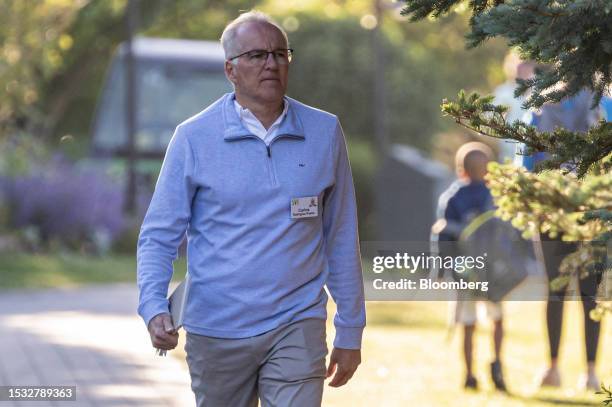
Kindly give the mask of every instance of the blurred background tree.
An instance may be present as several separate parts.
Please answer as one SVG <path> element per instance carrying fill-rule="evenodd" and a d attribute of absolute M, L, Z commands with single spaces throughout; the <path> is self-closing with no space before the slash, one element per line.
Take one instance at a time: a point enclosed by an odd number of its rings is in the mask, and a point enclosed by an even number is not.
<path fill-rule="evenodd" d="M 503 52 L 502 44 L 494 44 L 469 57 L 462 47 L 462 35 L 468 21 L 461 9 L 442 20 L 442 27 L 428 21 L 414 26 L 402 24 L 398 8 L 385 13 L 384 22 L 370 21 L 372 4 L 368 1 L 329 1 L 284 2 L 274 1 L 243 1 L 149 0 L 141 10 L 139 34 L 163 37 L 217 40 L 226 22 L 243 10 L 258 7 L 278 18 L 290 33 L 296 54 L 290 93 L 306 101 L 339 114 L 348 132 L 356 138 L 370 142 L 373 131 L 372 58 L 368 37 L 372 25 L 383 24 L 384 45 L 388 59 L 384 72 L 375 73 L 385 77 L 389 91 L 389 110 L 386 115 L 392 140 L 407 143 L 428 150 L 434 134 L 449 127 L 437 116 L 437 101 L 450 91 L 455 92 L 461 87 L 487 89 L 502 80 L 499 62 Z M 98 1 L 72 1 L 50 0 L 31 3 L 4 0 L 0 5 L 2 49 L 4 69 L 0 71 L 1 95 L 4 101 L 0 113 L 0 126 L 3 136 L 12 128 L 26 129 L 49 141 L 55 140 L 70 134 L 78 144 L 77 152 L 86 153 L 89 125 L 107 65 L 116 47 L 125 37 L 124 19 L 126 0 Z M 471 66 L 458 75 L 454 67 Z"/>
<path fill-rule="evenodd" d="M 573 132 L 558 128 L 551 132 L 538 132 L 535 127 L 520 122 L 508 123 L 505 118 L 506 107 L 493 105 L 493 97 L 482 97 L 476 92 L 468 96 L 462 91 L 456 101 L 444 101 L 442 111 L 462 126 L 491 137 L 516 140 L 527 145 L 526 154 L 545 152 L 551 157 L 536 168 L 536 175 L 509 165 L 492 165 L 488 179 L 501 217 L 510 221 L 527 236 L 539 232 L 561 237 L 565 240 L 585 242 L 576 253 L 565 258 L 561 271 L 566 274 L 602 273 L 606 268 L 606 247 L 612 234 L 612 124 L 601 121 L 586 133 Z M 593 107 L 597 106 L 612 82 L 612 2 L 605 0 L 582 2 L 558 2 L 534 0 L 498 1 L 479 0 L 470 2 L 470 30 L 466 37 L 469 47 L 477 47 L 490 38 L 504 37 L 509 45 L 517 47 L 523 58 L 543 64 L 533 79 L 519 81 L 516 95 L 532 91 L 524 107 L 539 108 L 544 104 L 557 102 L 586 88 L 593 92 Z M 405 0 L 406 6 L 402 12 L 414 21 L 430 17 L 439 18 L 466 4 L 459 0 Z M 568 163 L 576 170 L 575 174 L 560 168 Z M 602 303 L 599 311 L 611 305 Z"/>
<path fill-rule="evenodd" d="M 141 2 L 138 35 L 175 38 L 218 40 L 226 23 L 244 10 L 258 8 L 271 14 L 286 28 L 296 52 L 289 91 L 290 96 L 339 115 L 347 136 L 357 187 L 361 233 L 364 239 L 372 238 L 373 177 L 378 165 L 374 135 L 375 115 L 373 82 L 376 75 L 384 78 L 387 102 L 384 118 L 391 143 L 402 143 L 417 147 L 427 153 L 438 143 L 439 135 L 454 127 L 439 117 L 438 103 L 441 98 L 464 87 L 484 91 L 503 81 L 501 62 L 506 47 L 500 42 L 493 42 L 471 54 L 466 53 L 462 41 L 468 22 L 466 9 L 457 9 L 436 24 L 429 20 L 413 25 L 405 24 L 397 6 L 389 2 L 379 22 L 374 14 L 372 1 L 361 0 L 255 1 L 148 0 Z M 30 2 L 0 0 L 0 52 L 4 56 L 0 73 L 0 139 L 3 144 L 0 160 L 2 174 L 24 173 L 31 164 L 49 162 L 51 153 L 59 150 L 76 160 L 89 155 L 90 126 L 107 68 L 116 48 L 125 38 L 126 0 L 99 1 L 85 0 L 45 0 Z M 382 70 L 376 72 L 370 38 L 374 27 L 380 28 L 386 61 Z"/>

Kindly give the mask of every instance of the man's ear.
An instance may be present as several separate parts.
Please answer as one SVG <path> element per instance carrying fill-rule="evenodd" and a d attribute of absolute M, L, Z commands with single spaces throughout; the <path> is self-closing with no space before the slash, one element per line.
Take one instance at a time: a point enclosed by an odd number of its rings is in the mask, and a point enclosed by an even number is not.
<path fill-rule="evenodd" d="M 233 84 L 235 84 L 236 79 L 235 70 L 235 65 L 230 61 L 225 60 L 225 63 L 224 68 L 225 74 L 229 81 Z"/>

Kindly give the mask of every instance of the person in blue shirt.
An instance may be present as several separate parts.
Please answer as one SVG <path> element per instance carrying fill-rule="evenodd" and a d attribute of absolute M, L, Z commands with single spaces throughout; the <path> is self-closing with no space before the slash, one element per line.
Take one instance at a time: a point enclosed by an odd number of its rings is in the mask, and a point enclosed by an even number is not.
<path fill-rule="evenodd" d="M 330 387 L 346 385 L 361 362 L 361 340 L 365 322 L 364 290 L 360 260 L 355 194 L 343 132 L 337 117 L 285 96 L 292 52 L 283 29 L 262 12 L 245 12 L 225 28 L 221 40 L 226 55 L 225 72 L 235 89 L 178 126 L 168 147 L 154 193 L 140 231 L 137 258 L 137 278 L 140 291 L 138 311 L 147 326 L 153 346 L 167 351 L 177 346 L 177 333 L 173 328 L 166 297 L 178 246 L 187 232 L 187 261 L 190 285 L 183 320 L 186 336 L 185 350 L 197 406 L 266 406 L 320 406 L 324 380 L 331 376 Z M 325 286 L 337 304 L 334 345 L 326 368 L 326 306 L 328 298 Z"/>
<path fill-rule="evenodd" d="M 604 96 L 600 104 L 603 114 L 604 117 L 607 122 L 612 122 L 612 97 L 608 96 Z"/>
<path fill-rule="evenodd" d="M 493 153 L 489 147 L 483 143 L 477 142 L 470 142 L 461 146 L 458 150 L 455 157 L 458 179 L 440 196 L 438 206 L 438 221 L 434 227 L 439 224 L 438 241 L 443 242 L 456 242 L 467 225 L 476 217 L 494 208 L 492 197 L 484 179 L 487 172 L 487 163 L 493 159 Z M 501 304 L 488 301 L 477 301 L 468 295 L 459 297 L 455 310 L 455 322 L 463 325 L 463 354 L 466 372 L 464 387 L 470 389 L 478 389 L 478 384 L 473 369 L 473 340 L 477 319 L 477 305 L 484 305 L 487 314 L 494 322 L 493 342 L 495 354 L 495 358 L 490 367 L 492 380 L 497 390 L 507 391 L 502 371 L 501 356 L 503 337 L 503 316 Z M 444 253 L 448 255 L 453 253 Z"/>
<path fill-rule="evenodd" d="M 553 132 L 557 126 L 572 131 L 586 132 L 599 119 L 599 110 L 591 109 L 592 93 L 584 90 L 572 97 L 565 99 L 560 103 L 544 105 L 539 112 L 531 113 L 531 124 L 537 127 L 539 131 Z M 600 384 L 595 370 L 600 328 L 600 323 L 590 318 L 590 311 L 596 307 L 595 294 L 597 285 L 596 276 L 591 275 L 579 280 L 584 319 L 584 332 L 587 367 L 587 373 L 580 378 L 579 387 L 594 390 L 599 389 Z M 542 376 L 541 381 L 541 386 L 559 387 L 561 383 L 561 376 L 558 366 L 558 358 L 562 328 L 563 314 L 563 305 L 567 292 L 567 286 L 560 289 L 553 290 L 548 284 L 548 297 L 546 309 L 546 323 L 548 335 L 550 364 Z M 546 234 L 541 234 L 540 239 L 545 271 L 549 281 L 552 281 L 560 275 L 559 268 L 564 257 L 577 249 L 577 243 L 562 241 L 560 237 L 553 238 Z M 540 152 L 530 155 L 524 154 L 524 146 L 519 146 L 515 159 L 515 163 L 523 166 L 529 170 L 533 170 L 538 163 L 548 157 L 548 153 Z M 566 168 L 572 170 L 572 163 L 565 163 Z"/>

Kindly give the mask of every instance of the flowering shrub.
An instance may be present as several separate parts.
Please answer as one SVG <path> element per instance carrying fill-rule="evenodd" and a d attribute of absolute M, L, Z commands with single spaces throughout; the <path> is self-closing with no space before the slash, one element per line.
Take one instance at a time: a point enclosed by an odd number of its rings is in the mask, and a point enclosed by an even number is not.
<path fill-rule="evenodd" d="M 0 179 L 0 206 L 4 207 L 4 219 L 9 229 L 17 230 L 29 240 L 47 246 L 51 243 L 56 242 L 71 248 L 82 248 L 86 245 L 100 251 L 106 251 L 114 239 L 122 232 L 126 219 L 122 212 L 123 204 L 122 187 L 100 173 L 91 169 L 81 170 L 59 157 L 55 157 L 48 164 L 34 167 L 29 174 Z"/>

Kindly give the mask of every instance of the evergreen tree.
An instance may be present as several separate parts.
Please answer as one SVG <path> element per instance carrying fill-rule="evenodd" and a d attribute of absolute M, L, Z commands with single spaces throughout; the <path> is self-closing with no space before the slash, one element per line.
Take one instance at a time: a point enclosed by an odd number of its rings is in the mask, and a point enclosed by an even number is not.
<path fill-rule="evenodd" d="M 576 253 L 567 257 L 562 266 L 562 276 L 556 284 L 566 284 L 570 274 L 606 273 L 605 250 L 612 233 L 612 124 L 601 121 L 586 132 L 574 132 L 559 128 L 551 132 L 538 132 L 535 127 L 518 121 L 510 123 L 505 120 L 506 107 L 493 105 L 493 96 L 483 97 L 475 93 L 468 95 L 461 91 L 456 101 L 443 100 L 442 113 L 453 118 L 460 125 L 487 136 L 518 141 L 527 145 L 526 153 L 547 152 L 551 157 L 539 165 L 533 174 L 508 164 L 491 164 L 488 180 L 502 219 L 509 220 L 528 237 L 537 232 L 559 235 L 565 240 L 602 243 L 598 245 L 582 244 Z M 597 106 L 612 84 L 612 0 L 470 0 L 469 7 L 471 12 L 470 31 L 466 36 L 467 46 L 473 48 L 494 37 L 504 37 L 510 47 L 516 47 L 523 59 L 536 61 L 545 68 L 536 69 L 535 78 L 520 81 L 515 92 L 517 96 L 531 92 L 523 107 L 536 109 L 547 103 L 556 103 L 587 88 L 593 93 L 593 107 Z M 405 0 L 406 6 L 401 12 L 413 21 L 442 16 L 461 4 L 462 0 Z M 610 300 L 600 303 L 593 317 L 600 317 L 604 310 L 612 310 Z M 572 163 L 576 171 L 572 173 L 561 167 L 565 163 Z"/>

